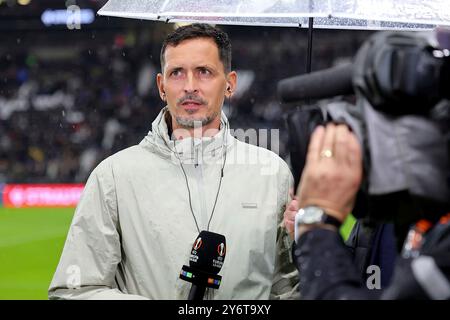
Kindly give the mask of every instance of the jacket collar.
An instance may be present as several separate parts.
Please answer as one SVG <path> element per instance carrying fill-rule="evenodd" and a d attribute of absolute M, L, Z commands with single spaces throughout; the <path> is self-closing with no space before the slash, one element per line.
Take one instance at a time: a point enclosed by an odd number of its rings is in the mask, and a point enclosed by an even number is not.
<path fill-rule="evenodd" d="M 166 105 L 161 111 L 152 124 L 152 129 L 141 142 L 140 145 L 153 151 L 165 157 L 169 157 L 178 159 L 184 163 L 201 163 L 208 160 L 215 160 L 222 155 L 225 146 L 230 146 L 232 142 L 233 138 L 230 133 L 228 120 L 225 114 L 221 111 L 221 124 L 219 132 L 215 135 L 210 137 L 189 137 L 179 140 L 173 140 L 169 135 L 166 115 L 168 112 L 168 108 Z"/>

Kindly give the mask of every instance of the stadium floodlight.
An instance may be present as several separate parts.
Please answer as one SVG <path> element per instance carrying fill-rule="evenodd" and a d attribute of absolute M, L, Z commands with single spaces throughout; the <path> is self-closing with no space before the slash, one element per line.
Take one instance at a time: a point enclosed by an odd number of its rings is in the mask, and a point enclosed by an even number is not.
<path fill-rule="evenodd" d="M 93 23 L 95 18 L 95 12 L 91 9 L 80 9 L 75 12 L 70 10 L 62 9 L 47 9 L 42 13 L 41 18 L 42 23 L 46 26 L 59 25 L 66 25 L 69 23 L 89 24 Z"/>

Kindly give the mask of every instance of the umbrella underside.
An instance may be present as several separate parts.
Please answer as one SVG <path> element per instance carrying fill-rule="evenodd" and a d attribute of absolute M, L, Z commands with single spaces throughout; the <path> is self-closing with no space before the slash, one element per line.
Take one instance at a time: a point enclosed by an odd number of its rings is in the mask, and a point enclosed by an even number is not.
<path fill-rule="evenodd" d="M 450 26 L 450 1 L 444 0 L 395 0 L 311 0 L 307 1 L 293 0 L 215 0 L 168 0 L 164 1 L 150 0 L 110 0 L 99 10 L 98 15 L 170 22 L 199 22 L 217 24 L 248 25 L 263 26 L 285 26 L 308 27 L 308 18 L 314 17 L 314 28 L 382 30 L 387 29 L 431 29 L 437 26 Z"/>

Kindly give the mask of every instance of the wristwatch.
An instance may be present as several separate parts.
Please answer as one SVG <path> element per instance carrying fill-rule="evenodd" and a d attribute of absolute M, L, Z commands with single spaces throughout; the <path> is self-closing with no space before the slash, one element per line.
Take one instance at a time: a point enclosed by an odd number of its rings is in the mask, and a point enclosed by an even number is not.
<path fill-rule="evenodd" d="M 295 217 L 294 231 L 295 241 L 297 242 L 299 234 L 298 229 L 301 225 L 330 225 L 335 226 L 338 230 L 342 223 L 336 218 L 327 214 L 323 209 L 317 206 L 308 206 L 303 208 L 299 209 Z"/>

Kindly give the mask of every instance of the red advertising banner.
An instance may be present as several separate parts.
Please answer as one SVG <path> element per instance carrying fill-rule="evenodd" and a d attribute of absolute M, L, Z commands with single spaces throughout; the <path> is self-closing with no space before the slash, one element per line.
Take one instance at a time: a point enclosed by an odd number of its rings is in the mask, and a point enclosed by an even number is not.
<path fill-rule="evenodd" d="M 5 184 L 3 190 L 3 206 L 12 208 L 29 207 L 75 207 L 80 199 L 84 186 L 83 184 Z"/>

